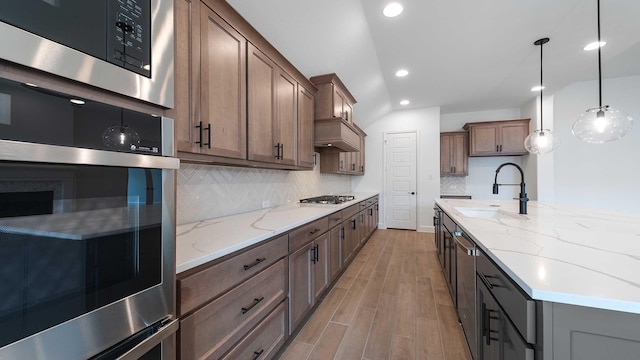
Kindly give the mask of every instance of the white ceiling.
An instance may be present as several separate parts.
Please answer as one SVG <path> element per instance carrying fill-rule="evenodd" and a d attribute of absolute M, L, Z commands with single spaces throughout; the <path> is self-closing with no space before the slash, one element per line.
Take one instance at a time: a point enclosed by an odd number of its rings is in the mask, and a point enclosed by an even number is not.
<path fill-rule="evenodd" d="M 392 110 L 440 106 L 442 114 L 519 107 L 537 95 L 529 90 L 540 81 L 540 49 L 532 43 L 543 36 L 552 40 L 544 46 L 544 76 L 545 94 L 552 94 L 572 82 L 597 79 L 597 51 L 585 52 L 582 47 L 597 38 L 596 17 L 596 0 L 395 0 L 404 6 L 404 12 L 394 19 L 382 16 L 382 7 L 392 0 L 227 0 L 243 16 L 307 77 L 336 72 L 359 103 L 354 108 L 354 120 L 364 128 Z M 602 39 L 608 43 L 602 50 L 603 78 L 640 74 L 640 0 L 601 0 Z M 405 78 L 395 78 L 395 70 L 406 67 L 411 73 Z M 399 106 L 400 99 L 410 99 L 410 106 Z M 594 103 L 597 103 L 597 88 L 594 88 Z M 605 87 L 602 100 L 607 103 Z"/>

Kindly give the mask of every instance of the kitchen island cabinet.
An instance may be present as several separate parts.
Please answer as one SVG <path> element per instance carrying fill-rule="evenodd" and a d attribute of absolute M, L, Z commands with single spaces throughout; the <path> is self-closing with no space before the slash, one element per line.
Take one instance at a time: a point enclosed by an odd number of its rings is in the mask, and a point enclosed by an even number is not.
<path fill-rule="evenodd" d="M 524 155 L 528 153 L 524 146 L 524 141 L 529 133 L 530 119 L 518 119 L 514 120 L 510 120 L 490 122 L 484 122 L 468 123 L 463 126 L 464 129 L 469 131 L 469 156 L 503 156 Z"/>
<path fill-rule="evenodd" d="M 477 265 L 478 342 L 480 353 L 484 352 L 484 359 L 506 359 L 511 358 L 545 360 L 586 359 L 635 359 L 640 349 L 640 274 L 628 270 L 639 266 L 640 251 L 635 246 L 636 234 L 640 233 L 640 217 L 567 206 L 529 202 L 528 215 L 518 215 L 518 201 L 491 201 L 436 199 L 436 205 L 470 237 L 480 250 Z"/>

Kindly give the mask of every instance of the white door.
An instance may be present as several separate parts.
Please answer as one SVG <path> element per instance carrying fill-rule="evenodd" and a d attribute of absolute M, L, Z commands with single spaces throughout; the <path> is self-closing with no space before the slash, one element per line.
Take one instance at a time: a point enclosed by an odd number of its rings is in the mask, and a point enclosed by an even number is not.
<path fill-rule="evenodd" d="M 417 193 L 417 176 L 416 143 L 417 136 L 416 132 L 408 132 L 406 133 L 389 133 L 385 134 L 385 152 L 386 150 L 385 165 L 385 213 L 386 227 L 391 228 L 415 230 L 417 226 L 416 217 L 417 209 L 416 205 Z"/>

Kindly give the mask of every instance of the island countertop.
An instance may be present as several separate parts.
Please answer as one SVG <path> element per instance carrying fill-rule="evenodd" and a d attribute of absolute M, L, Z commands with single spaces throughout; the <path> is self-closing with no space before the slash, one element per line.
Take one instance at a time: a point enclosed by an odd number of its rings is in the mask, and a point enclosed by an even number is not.
<path fill-rule="evenodd" d="M 353 205 L 377 195 L 379 193 L 352 193 L 344 195 L 353 195 L 356 199 L 340 204 L 311 204 L 291 203 L 249 212 L 185 224 L 177 226 L 176 251 L 176 273 L 180 273 L 195 267 L 281 234 L 312 221 Z"/>
<path fill-rule="evenodd" d="M 550 204 L 532 201 L 528 202 L 528 215 L 518 215 L 518 201 L 503 201 L 436 199 L 436 204 L 450 216 L 506 274 L 510 276 L 532 299 L 640 314 L 640 216 L 615 213 L 574 206 Z M 489 211 L 498 211 L 490 217 L 486 217 Z"/>

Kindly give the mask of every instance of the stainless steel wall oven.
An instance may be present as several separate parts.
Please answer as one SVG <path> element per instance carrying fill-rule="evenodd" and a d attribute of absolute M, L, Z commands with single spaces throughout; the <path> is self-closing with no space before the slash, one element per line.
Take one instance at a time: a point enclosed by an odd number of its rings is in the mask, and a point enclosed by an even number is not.
<path fill-rule="evenodd" d="M 180 163 L 173 155 L 173 120 L 113 106 L 52 91 L 30 84 L 0 78 L 0 295 L 0 359 L 113 359 L 120 358 L 171 359 L 173 341 L 166 340 L 177 328 L 174 312 L 175 171 Z"/>

